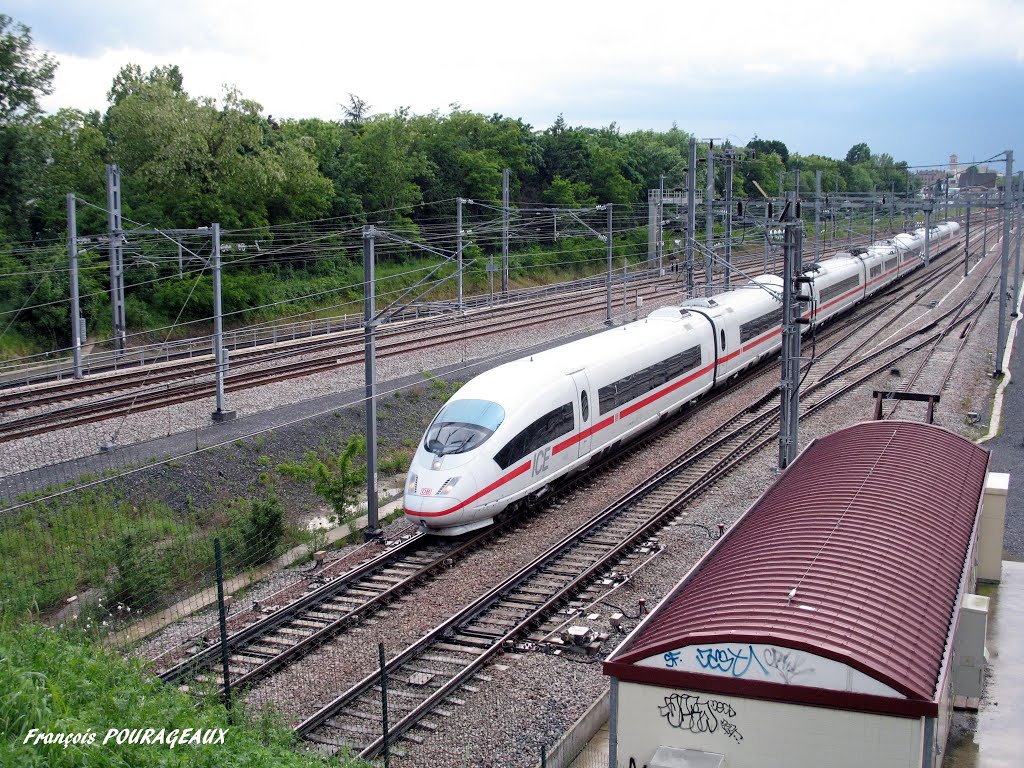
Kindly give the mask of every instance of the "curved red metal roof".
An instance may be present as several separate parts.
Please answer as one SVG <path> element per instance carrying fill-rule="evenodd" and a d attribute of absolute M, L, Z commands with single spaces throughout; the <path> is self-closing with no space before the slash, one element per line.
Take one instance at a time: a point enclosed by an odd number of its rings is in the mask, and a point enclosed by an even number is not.
<path fill-rule="evenodd" d="M 630 642 L 608 659 L 612 668 L 694 643 L 735 642 L 773 642 L 844 662 L 911 698 L 932 702 L 988 467 L 988 451 L 946 430 L 920 423 L 873 421 L 847 428 L 812 443 L 659 607 Z"/>

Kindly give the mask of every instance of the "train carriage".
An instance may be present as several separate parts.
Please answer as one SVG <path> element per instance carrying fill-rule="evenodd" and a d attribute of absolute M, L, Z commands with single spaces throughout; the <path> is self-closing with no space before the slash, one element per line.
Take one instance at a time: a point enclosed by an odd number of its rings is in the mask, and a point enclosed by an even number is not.
<path fill-rule="evenodd" d="M 455 535 L 491 524 L 496 516 L 515 502 L 543 494 L 553 481 L 584 467 L 596 457 L 631 438 L 781 347 L 783 279 L 776 275 L 761 275 L 736 290 L 655 310 L 650 317 L 499 366 L 472 379 L 444 405 L 429 427 L 412 460 L 405 492 L 405 515 L 427 533 Z M 840 254 L 812 265 L 805 273 L 812 301 L 802 311 L 816 323 L 828 320 L 921 264 L 924 244 L 924 229 L 876 243 L 858 255 Z M 928 236 L 937 245 L 954 237 L 960 228 L 955 222 L 935 226 Z"/>

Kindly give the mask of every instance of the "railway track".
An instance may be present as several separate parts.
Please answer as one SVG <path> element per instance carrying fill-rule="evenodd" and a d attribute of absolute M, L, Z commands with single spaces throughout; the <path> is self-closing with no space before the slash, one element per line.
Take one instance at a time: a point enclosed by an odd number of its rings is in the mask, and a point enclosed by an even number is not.
<path fill-rule="evenodd" d="M 0 444 L 58 430 L 183 403 L 209 395 L 209 380 L 216 370 L 212 361 L 202 362 L 193 360 L 184 365 L 179 363 L 146 371 L 134 370 L 116 377 L 98 380 L 62 382 L 40 390 L 0 393 L 0 414 L 27 408 L 92 397 L 97 399 L 7 419 L 0 426 Z M 476 319 L 475 327 L 469 328 L 459 319 L 446 318 L 428 332 L 417 322 L 389 329 L 378 345 L 378 358 L 385 359 L 403 354 L 411 342 L 428 349 L 450 344 L 450 330 L 461 326 L 460 342 L 485 337 L 514 321 L 520 329 L 577 316 L 580 312 L 598 310 L 605 300 L 604 289 L 597 287 L 581 292 L 580 302 L 566 309 L 564 297 L 544 298 L 527 306 L 505 306 Z M 281 363 L 275 351 L 269 360 L 267 350 L 250 351 L 233 362 L 224 382 L 225 392 L 233 392 L 363 363 L 362 338 L 358 332 L 345 332 L 329 340 L 320 339 L 289 350 L 290 355 L 305 355 L 304 359 Z M 636 292 L 648 291 L 648 296 L 666 287 L 665 280 L 653 277 L 635 281 Z M 112 394 L 133 386 L 138 388 L 123 394 Z M 525 310 L 530 313 L 525 320 L 516 317 Z M 270 367 L 256 367 L 267 362 L 276 363 Z M 947 248 L 947 253 L 956 247 L 955 242 Z M 413 338 L 426 332 L 427 338 Z"/>
<path fill-rule="evenodd" d="M 468 553 L 499 536 L 512 525 L 514 520 L 511 516 L 500 524 L 459 544 L 424 537 L 417 533 L 354 569 L 312 589 L 299 600 L 235 632 L 228 638 L 230 677 L 233 687 L 252 684 L 356 624 L 385 605 L 411 590 L 442 568 L 452 566 Z M 197 650 L 191 657 L 175 664 L 160 675 L 166 682 L 177 682 L 194 677 L 203 682 L 212 679 L 222 687 L 224 678 L 216 667 L 221 655 L 220 643 L 214 643 Z M 674 421 L 665 424 L 619 454 L 596 464 L 583 475 L 561 487 L 553 498 L 599 474 L 610 465 L 623 461 L 656 440 L 684 428 L 684 422 Z M 880 310 L 874 307 L 861 310 L 868 317 L 848 332 L 836 325 L 827 326 L 826 336 L 841 337 L 822 354 L 829 354 Z M 769 392 L 747 408 L 738 417 L 743 426 L 755 419 L 755 413 L 766 408 L 775 394 Z M 885 350 L 904 346 L 913 334 L 895 341 Z M 729 396 L 728 390 L 721 390 L 705 402 Z M 774 362 L 764 362 L 760 370 L 772 367 Z M 898 298 L 885 305 L 882 311 L 889 308 Z M 920 282 L 924 284 L 931 277 L 925 276 Z"/>
<path fill-rule="evenodd" d="M 514 650 L 522 641 L 542 641 L 567 623 L 563 611 L 577 612 L 598 601 L 615 581 L 615 574 L 657 548 L 656 533 L 737 465 L 775 440 L 779 408 L 772 392 L 755 399 L 715 431 L 655 473 L 651 478 L 436 628 L 385 663 L 386 704 L 391 720 L 386 740 L 380 729 L 384 710 L 381 674 L 372 672 L 295 727 L 296 733 L 329 753 L 348 748 L 367 760 L 376 757 L 398 738 L 415 745 L 437 727 L 429 716 L 449 716 L 462 701 L 457 694 L 500 653 Z M 909 344 L 921 331 L 909 334 L 809 386 L 807 394 L 813 395 L 800 417 L 807 417 L 907 356 L 928 346 L 984 307 L 988 298 L 964 314 L 969 298 L 945 315 L 947 326 Z M 876 365 L 853 374 L 872 359 Z"/>
<path fill-rule="evenodd" d="M 97 374 L 78 380 L 68 378 L 40 384 L 29 389 L 22 389 L 17 385 L 0 386 L 0 413 L 57 402 L 73 397 L 80 398 L 130 387 L 164 383 L 178 379 L 213 375 L 215 368 L 211 352 L 186 359 Z M 470 313 L 465 316 L 440 315 L 410 320 L 398 320 L 382 325 L 379 329 L 380 339 L 401 338 L 431 330 L 461 330 L 467 321 L 480 321 L 482 325 L 492 320 L 514 321 L 525 312 L 559 311 L 565 309 L 567 300 L 579 299 L 578 309 L 604 308 L 605 297 L 604 288 L 588 288 L 569 295 L 544 296 L 528 301 L 502 305 L 484 313 Z M 281 361 L 283 357 L 317 353 L 347 346 L 357 347 L 363 343 L 363 329 L 358 327 L 346 330 L 339 330 L 315 339 L 303 338 L 279 343 L 268 348 L 248 348 L 232 351 L 230 366 L 234 368 Z M 642 291 L 645 297 L 650 298 L 651 292 L 672 287 L 664 279 L 650 276 L 629 281 L 629 289 Z"/>
<path fill-rule="evenodd" d="M 78 380 L 71 378 L 70 370 L 22 381 L 0 372 L 0 414 L 23 408 L 59 402 L 70 398 L 66 393 L 72 392 L 77 399 L 129 387 L 159 384 L 178 379 L 213 375 L 212 349 L 208 342 L 206 347 L 192 345 L 187 353 L 174 354 L 152 351 L 128 363 L 116 363 L 91 369 L 87 378 Z M 595 307 L 604 304 L 607 287 L 602 276 L 564 284 L 559 291 L 528 289 L 513 294 L 495 305 L 485 301 L 483 296 L 468 296 L 463 304 L 467 312 L 483 311 L 490 317 L 513 317 L 525 309 L 543 309 L 547 306 L 564 306 L 566 296 L 593 297 Z M 312 353 L 337 347 L 348 339 L 361 344 L 361 319 L 357 319 L 351 329 L 346 322 L 343 328 L 270 340 L 262 344 L 251 343 L 228 348 L 233 366 L 250 365 L 281 359 L 281 349 L 287 349 L 293 355 Z M 461 320 L 452 318 L 453 302 L 430 302 L 431 307 L 448 306 L 449 312 L 405 313 L 395 318 L 394 327 L 381 326 L 382 337 L 390 332 L 409 333 L 410 329 L 430 327 L 453 328 L 461 325 Z M 624 291 L 645 290 L 652 285 L 671 283 L 649 273 L 630 277 L 613 286 L 613 302 L 626 301 Z M 751 248 L 735 254 L 734 268 L 749 274 L 761 271 L 760 257 Z M 31 390 L 10 392 L 29 385 Z M 858 244 L 867 235 L 854 238 Z"/>
<path fill-rule="evenodd" d="M 102 399 L 66 406 L 7 420 L 0 426 L 0 442 L 7 442 L 43 433 L 168 406 L 209 396 L 214 364 L 196 363 L 188 373 L 177 366 L 175 371 L 154 372 L 141 388 L 122 394 L 102 396 L 132 386 L 142 374 L 132 371 L 131 380 L 118 379 L 112 382 L 88 382 L 86 387 L 44 394 L 14 393 L 0 396 L 0 413 L 88 396 L 98 396 Z M 235 361 L 225 378 L 225 391 L 232 392 L 352 365 L 362 365 L 364 359 L 362 333 L 357 338 L 351 333 L 342 341 L 318 342 L 318 350 L 305 349 L 302 353 L 307 358 L 288 362 L 271 361 L 273 366 L 264 368 L 248 367 L 268 361 L 261 357 L 254 361 Z M 510 322 L 515 322 L 517 328 L 529 328 L 568 318 L 603 307 L 603 297 L 592 297 L 582 302 L 566 308 L 564 300 L 542 308 L 543 314 L 517 320 L 506 313 L 480 318 L 473 328 L 466 328 L 456 338 L 461 342 L 486 337 L 507 328 Z M 419 326 L 393 330 L 377 344 L 377 359 L 386 359 L 404 354 L 413 342 L 422 350 L 453 344 L 452 325 L 462 326 L 462 322 L 448 320 L 441 328 L 426 330 Z M 645 283 L 648 299 L 665 285 L 664 280 Z M 426 332 L 429 336 L 417 338 Z"/>
<path fill-rule="evenodd" d="M 579 529 L 386 663 L 387 710 L 395 715 L 386 740 L 379 727 L 383 714 L 380 673 L 369 674 L 294 728 L 300 735 L 329 752 L 347 748 L 370 760 L 397 738 L 416 743 L 437 726 L 428 719 L 429 715 L 449 716 L 461 701 L 457 693 L 499 653 L 513 649 L 524 640 L 543 640 L 565 625 L 564 609 L 580 611 L 597 600 L 614 580 L 613 572 L 656 548 L 656 532 L 727 472 L 777 439 L 778 408 L 772 391 L 752 402 L 714 432 Z M 805 389 L 806 402 L 801 418 L 806 418 L 917 351 L 932 349 L 958 326 L 967 326 L 992 298 L 990 294 L 970 308 L 981 286 L 966 299 L 940 315 L 925 329 L 909 333 L 872 351 L 847 366 L 832 369 Z"/>

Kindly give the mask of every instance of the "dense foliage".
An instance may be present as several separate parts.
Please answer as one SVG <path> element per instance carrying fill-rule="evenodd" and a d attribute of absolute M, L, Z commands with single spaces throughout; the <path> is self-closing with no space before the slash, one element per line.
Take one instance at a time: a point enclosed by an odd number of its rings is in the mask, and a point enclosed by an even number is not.
<path fill-rule="evenodd" d="M 0 629 L 0 765 L 61 767 L 154 766 L 245 766 L 249 768 L 307 768 L 328 765 L 327 759 L 294 750 L 297 739 L 290 730 L 271 716 L 253 717 L 237 710 L 232 718 L 214 695 L 198 701 L 144 672 L 139 663 L 129 663 L 78 634 L 53 631 L 39 625 L 28 624 L 16 629 Z M 110 729 L 162 729 L 166 739 L 179 737 L 184 729 L 226 729 L 223 744 L 117 744 L 115 737 L 104 743 Z M 44 734 L 94 735 L 92 742 L 66 745 L 34 739 L 40 730 Z M 341 759 L 328 763 L 337 766 L 368 765 L 358 759 Z"/>
<path fill-rule="evenodd" d="M 41 116 L 37 97 L 50 91 L 55 61 L 34 51 L 28 30 L 0 14 L 0 176 L 0 329 L 0 357 L 67 344 L 68 280 L 63 264 L 67 192 L 97 206 L 79 206 L 78 232 L 102 234 L 106 229 L 105 165 L 117 164 L 121 169 L 123 210 L 126 220 L 164 228 L 193 228 L 219 222 L 223 228 L 267 233 L 287 223 L 353 216 L 344 226 L 395 219 L 419 229 L 441 216 L 452 218 L 456 196 L 491 203 L 501 200 L 502 168 L 511 170 L 511 198 L 519 205 L 584 207 L 613 202 L 620 213 L 644 212 L 648 190 L 659 186 L 662 175 L 669 190 L 685 183 L 689 136 L 684 130 L 622 132 L 614 123 L 604 128 L 573 127 L 560 115 L 548 129 L 537 130 L 515 117 L 477 114 L 454 104 L 448 112 L 372 114 L 368 103 L 354 95 L 335 121 L 316 118 L 277 120 L 236 90 L 228 89 L 217 99 L 187 93 L 184 74 L 174 64 L 144 71 L 133 63 L 123 67 L 110 87 L 105 113 L 67 109 Z M 755 138 L 738 153 L 734 186 L 736 198 L 777 194 L 782 172 L 801 169 L 803 191 L 813 191 L 815 169 L 823 171 L 823 188 L 828 192 L 905 189 L 908 167 L 857 143 L 843 160 L 791 153 L 782 141 Z M 225 301 L 248 306 L 295 298 L 323 276 L 335 284 L 359 276 L 347 256 L 312 266 L 257 263 L 225 275 Z M 148 285 L 128 296 L 128 324 L 134 331 L 174 320 L 209 316 L 208 281 L 197 288 L 168 281 L 147 283 L 171 273 L 142 263 L 133 263 L 131 283 Z M 83 313 L 96 336 L 109 330 L 103 248 L 82 255 Z M 717 164 L 718 190 L 722 189 L 725 168 Z M 275 293 L 271 284 L 288 283 L 293 289 Z M 697 183 L 703 185 L 704 163 L 700 164 Z"/>

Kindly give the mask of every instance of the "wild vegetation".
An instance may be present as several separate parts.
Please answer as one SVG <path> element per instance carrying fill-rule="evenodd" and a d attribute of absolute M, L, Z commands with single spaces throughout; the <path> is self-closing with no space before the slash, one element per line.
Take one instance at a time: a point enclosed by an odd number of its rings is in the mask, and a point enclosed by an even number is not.
<path fill-rule="evenodd" d="M 29 29 L 0 14 L 0 44 L 11 55 L 0 60 L 0 270 L 0 358 L 68 345 L 68 280 L 66 266 L 66 196 L 70 191 L 90 205 L 79 205 L 78 232 L 102 235 L 106 230 L 106 164 L 120 166 L 124 220 L 163 228 L 195 228 L 218 222 L 244 240 L 272 242 L 284 226 L 332 218 L 336 231 L 384 219 L 414 234 L 452 223 L 457 196 L 494 206 L 501 198 L 503 168 L 511 171 L 511 198 L 517 206 L 587 207 L 612 202 L 618 214 L 644 213 L 648 189 L 658 187 L 662 174 L 668 189 L 684 185 L 689 134 L 680 128 L 623 132 L 614 124 L 599 128 L 573 126 L 561 115 L 541 131 L 512 116 L 479 114 L 455 104 L 447 111 L 413 115 L 407 108 L 380 114 L 354 94 L 336 119 L 277 119 L 233 88 L 215 98 L 187 93 L 185 73 L 172 63 L 145 71 L 127 63 L 112 82 L 104 112 L 67 109 L 43 115 L 38 98 L 51 92 L 56 60 L 35 50 Z M 266 309 L 234 319 L 243 323 L 342 303 L 359 291 L 322 294 L 363 280 L 357 254 L 326 250 L 260 259 L 248 258 L 224 269 L 225 312 L 260 306 Z M 811 191 L 815 170 L 823 170 L 823 188 L 830 192 L 905 189 L 908 166 L 858 143 L 842 160 L 790 152 L 782 141 L 754 138 L 739 154 L 734 183 L 736 198 L 777 194 L 780 174 L 800 168 L 805 191 Z M 144 253 L 131 256 L 127 305 L 128 326 L 135 331 L 210 317 L 212 290 L 209 274 L 194 280 L 176 280 L 176 266 L 148 260 Z M 562 240 L 538 244 L 513 243 L 518 278 L 535 277 L 537 265 L 585 265 L 604 256 L 597 239 Z M 86 247 L 80 259 L 82 310 L 91 336 L 103 338 L 110 334 L 105 250 Z M 467 247 L 467 257 L 492 253 L 501 246 L 493 232 Z M 382 264 L 382 273 L 414 270 L 417 253 L 397 251 L 402 265 Z M 466 224 L 496 216 L 492 209 L 468 206 Z M 480 290 L 488 278 L 480 261 L 467 279 Z M 646 232 L 633 230 L 625 239 L 646 243 Z"/>
<path fill-rule="evenodd" d="M 175 594 L 206 586 L 212 581 L 213 539 L 221 539 L 228 575 L 260 564 L 303 539 L 303 531 L 285 525 L 284 509 L 272 491 L 266 488 L 256 497 L 227 499 L 200 508 L 190 504 L 178 511 L 161 501 L 130 502 L 121 488 L 106 485 L 36 503 L 6 514 L 0 533 L 0 625 L 19 621 L 29 614 L 53 615 L 64 599 L 77 593 L 92 597 L 80 608 L 82 624 L 112 623 L 131 618 L 133 613 L 158 607 Z"/>
<path fill-rule="evenodd" d="M 236 708 L 230 714 L 211 691 L 197 700 L 147 674 L 138 662 L 128 662 L 103 647 L 86 642 L 79 632 L 57 631 L 31 624 L 0 632 L 0 766 L 94 767 L 99 768 L 130 765 L 136 768 L 186 766 L 246 766 L 252 768 L 309 768 L 328 765 L 350 768 L 369 765 L 359 759 L 342 757 L 333 761 L 297 750 L 298 738 L 273 714 L 254 715 Z M 171 748 L 168 739 L 181 737 L 183 729 L 224 729 L 223 743 L 180 743 Z M 117 736 L 110 736 L 111 729 L 152 729 L 151 739 L 161 732 L 162 744 L 117 743 Z M 47 743 L 46 734 L 79 736 L 77 744 Z"/>

